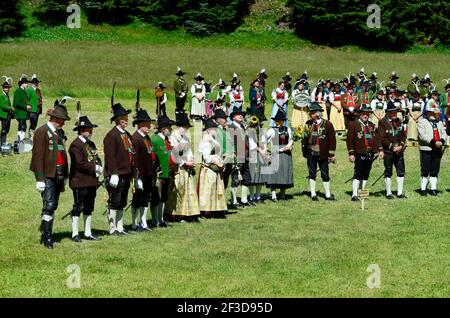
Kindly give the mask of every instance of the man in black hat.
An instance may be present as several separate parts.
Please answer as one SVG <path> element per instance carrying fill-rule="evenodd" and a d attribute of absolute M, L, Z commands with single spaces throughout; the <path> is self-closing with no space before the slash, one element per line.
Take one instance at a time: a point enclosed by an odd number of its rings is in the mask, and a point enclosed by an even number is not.
<path fill-rule="evenodd" d="M 130 183 L 133 175 L 133 169 L 135 157 L 135 151 L 132 142 L 132 136 L 125 130 L 128 125 L 128 116 L 132 110 L 126 110 L 120 103 L 112 106 L 113 114 L 111 121 L 115 121 L 115 126 L 108 133 L 103 140 L 105 157 L 105 167 L 104 171 L 105 181 L 105 186 L 108 192 L 109 197 L 108 202 L 108 209 L 109 231 L 110 235 L 126 235 L 123 225 L 123 219 L 124 209 L 127 203 L 128 192 L 130 187 Z"/>
<path fill-rule="evenodd" d="M 94 211 L 95 200 L 98 184 L 98 177 L 102 174 L 103 170 L 102 163 L 97 151 L 95 143 L 91 140 L 93 133 L 93 129 L 99 126 L 92 124 L 87 116 L 81 116 L 77 122 L 76 127 L 72 130 L 78 132 L 78 135 L 69 147 L 69 152 L 71 160 L 70 166 L 69 185 L 73 192 L 74 201 L 73 208 L 71 212 L 72 220 L 72 241 L 80 243 L 81 239 L 78 232 L 79 220 L 81 213 L 83 213 L 84 221 L 84 240 L 98 240 L 101 239 L 92 234 L 91 229 L 92 212 Z"/>
<path fill-rule="evenodd" d="M 303 156 L 307 159 L 307 163 L 309 174 L 309 180 L 311 195 L 311 199 L 314 201 L 319 201 L 316 192 L 316 183 L 317 167 L 319 166 L 325 192 L 325 200 L 335 200 L 335 196 L 330 193 L 329 162 L 335 162 L 336 139 L 333 124 L 329 121 L 322 118 L 324 109 L 316 102 L 312 102 L 309 109 L 311 120 L 307 121 L 304 131 L 304 136 L 302 146 Z"/>
<path fill-rule="evenodd" d="M 383 159 L 384 154 L 383 149 L 379 141 L 379 137 L 374 124 L 369 121 L 369 117 L 372 112 L 371 108 L 367 104 L 362 104 L 359 110 L 359 118 L 351 123 L 348 128 L 347 137 L 347 146 L 350 162 L 355 163 L 353 182 L 353 186 L 352 201 L 358 201 L 358 190 L 361 183 L 361 189 L 365 190 L 367 184 L 375 154 L 379 152 L 380 159 Z"/>
<path fill-rule="evenodd" d="M 403 188 L 405 171 L 404 153 L 406 138 L 406 134 L 400 120 L 397 116 L 397 108 L 390 100 L 387 105 L 385 117 L 380 120 L 378 126 L 378 130 L 381 144 L 383 148 L 385 172 L 384 172 L 386 191 L 386 196 L 389 200 L 394 198 L 391 189 L 391 178 L 393 171 L 393 166 L 395 166 L 397 174 L 397 198 L 407 198 L 403 192 Z"/>
<path fill-rule="evenodd" d="M 228 123 L 228 115 L 221 109 L 217 109 L 214 114 L 212 118 L 218 124 L 217 135 L 217 139 L 221 146 L 222 154 L 222 159 L 224 163 L 223 178 L 225 190 L 228 186 L 228 181 L 232 171 L 233 165 L 233 161 L 234 161 L 231 147 L 230 142 L 230 137 Z"/>
<path fill-rule="evenodd" d="M 49 111 L 50 119 L 48 123 L 38 128 L 33 137 L 33 145 L 30 169 L 35 175 L 36 181 L 36 189 L 40 192 L 43 201 L 41 231 L 41 242 L 46 248 L 53 249 L 53 244 L 52 233 L 54 213 L 57 209 L 60 194 L 63 190 L 69 176 L 68 171 L 68 163 L 64 140 L 61 131 L 66 120 L 71 120 L 68 116 L 67 110 L 63 104 L 57 100 L 53 109 Z"/>
<path fill-rule="evenodd" d="M 289 97 L 292 91 L 292 84 L 290 83 L 292 79 L 290 72 L 286 72 L 286 73 L 282 78 L 282 80 L 285 84 L 285 88 L 289 95 Z"/>
<path fill-rule="evenodd" d="M 156 185 L 156 177 L 157 161 L 153 145 L 150 138 L 151 130 L 151 119 L 146 110 L 137 110 L 136 116 L 133 122 L 133 126 L 137 125 L 138 128 L 131 138 L 136 152 L 134 169 L 135 189 L 133 195 L 131 207 L 132 225 L 132 229 L 136 231 L 150 231 L 147 222 L 147 214 L 150 201 L 152 208 L 157 208 L 159 201 L 159 197 Z"/>
<path fill-rule="evenodd" d="M 7 134 L 9 133 L 11 120 L 13 116 L 14 112 L 13 108 L 12 108 L 10 99 L 9 95 L 10 89 L 12 86 L 10 82 L 10 78 L 4 76 L 5 81 L 2 85 L 2 92 L 0 95 L 0 117 L 1 125 L 0 142 L 0 146 L 7 142 Z"/>
<path fill-rule="evenodd" d="M 241 184 L 241 206 L 249 206 L 248 198 L 249 190 L 248 188 L 251 184 L 251 177 L 249 169 L 249 142 L 244 123 L 244 118 L 247 113 L 235 107 L 230 115 L 232 122 L 229 128 L 230 133 L 230 137 L 233 143 L 233 152 L 235 157 L 234 164 L 231 174 L 232 182 L 231 181 L 232 204 L 232 208 L 239 206 L 237 199 L 237 187 Z"/>
<path fill-rule="evenodd" d="M 173 183 L 175 172 L 175 163 L 174 158 L 172 155 L 172 146 L 169 139 L 172 131 L 172 127 L 175 123 L 167 117 L 161 116 L 158 120 L 158 131 L 150 137 L 153 145 L 155 153 L 158 159 L 160 167 L 160 170 L 158 174 L 158 183 L 157 181 L 159 196 L 159 204 L 157 208 L 152 209 L 152 227 L 167 227 L 167 224 L 164 220 L 164 214 Z"/>
<path fill-rule="evenodd" d="M 188 85 L 186 80 L 183 77 L 186 73 L 182 71 L 180 67 L 178 67 L 176 75 L 177 77 L 174 81 L 174 88 L 176 104 L 176 113 L 179 112 L 185 112 L 185 109 L 184 109 L 187 96 L 188 89 Z"/>
<path fill-rule="evenodd" d="M 34 74 L 30 82 L 32 86 L 28 86 L 27 90 L 27 94 L 29 98 L 29 102 L 32 108 L 30 110 L 29 115 L 30 125 L 28 133 L 29 138 L 32 138 L 33 135 L 38 123 L 39 115 L 42 114 L 42 95 L 39 86 L 40 80 L 38 79 L 36 74 Z"/>
<path fill-rule="evenodd" d="M 158 82 L 157 86 L 155 88 L 155 92 L 157 107 L 157 111 L 156 109 L 157 116 L 164 115 L 162 116 L 167 116 L 166 109 L 167 96 L 164 90 L 166 87 L 162 82 Z"/>
<path fill-rule="evenodd" d="M 29 102 L 29 98 L 27 93 L 27 89 L 29 84 L 29 81 L 24 73 L 20 78 L 18 83 L 19 87 L 14 93 L 13 103 L 13 107 L 15 110 L 14 114 L 14 118 L 18 121 L 18 140 L 20 141 L 25 138 L 27 126 L 26 122 L 28 118 L 29 113 L 32 108 Z"/>

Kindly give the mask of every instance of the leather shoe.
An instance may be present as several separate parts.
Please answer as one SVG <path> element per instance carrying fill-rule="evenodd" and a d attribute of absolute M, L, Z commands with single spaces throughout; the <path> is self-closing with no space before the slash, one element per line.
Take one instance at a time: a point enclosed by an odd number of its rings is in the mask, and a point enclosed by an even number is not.
<path fill-rule="evenodd" d="M 160 222 L 158 225 L 158 227 L 163 227 L 164 228 L 168 227 L 168 224 L 165 222 Z"/>
<path fill-rule="evenodd" d="M 53 249 L 54 247 L 53 241 L 51 237 L 46 237 L 48 238 L 42 238 L 41 241 L 44 246 L 45 247 L 49 249 Z"/>
<path fill-rule="evenodd" d="M 355 201 L 353 202 L 359 201 L 359 198 L 356 196 L 352 196 L 351 201 Z"/>
<path fill-rule="evenodd" d="M 72 236 L 71 240 L 78 243 L 82 242 L 80 237 L 81 236 L 77 235 L 73 237 Z"/>
<path fill-rule="evenodd" d="M 325 197 L 325 200 L 330 201 L 336 201 L 335 197 L 332 193 L 329 197 Z"/>
<path fill-rule="evenodd" d="M 90 236 L 84 236 L 83 239 L 86 240 L 95 241 L 99 241 L 102 239 L 99 237 L 95 236 L 91 234 Z"/>
<path fill-rule="evenodd" d="M 394 196 L 391 194 L 387 195 L 386 198 L 390 200 L 394 199 Z"/>
<path fill-rule="evenodd" d="M 425 190 L 421 190 L 420 193 L 421 196 L 427 196 L 427 191 Z"/>
<path fill-rule="evenodd" d="M 437 196 L 438 195 L 436 190 L 430 190 L 430 192 L 429 192 L 431 196 Z"/>
<path fill-rule="evenodd" d="M 403 194 L 397 195 L 397 198 L 401 199 L 405 198 L 406 199 L 407 198 L 405 194 L 401 193 Z"/>
<path fill-rule="evenodd" d="M 315 195 L 311 197 L 312 201 L 319 201 L 318 197 L 316 196 L 318 195 Z"/>

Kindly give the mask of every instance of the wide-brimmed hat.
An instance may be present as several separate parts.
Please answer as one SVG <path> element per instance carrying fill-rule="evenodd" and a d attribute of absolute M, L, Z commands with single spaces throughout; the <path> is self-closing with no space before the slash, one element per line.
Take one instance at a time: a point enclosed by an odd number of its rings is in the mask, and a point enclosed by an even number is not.
<path fill-rule="evenodd" d="M 211 118 L 216 119 L 220 119 L 218 118 L 227 119 L 228 117 L 228 115 L 221 109 L 217 109 L 214 113 L 213 117 Z"/>
<path fill-rule="evenodd" d="M 174 75 L 181 76 L 182 76 L 186 74 L 186 73 L 182 71 L 180 67 L 177 67 L 177 73 Z"/>
<path fill-rule="evenodd" d="M 450 83 L 448 83 L 447 85 L 446 83 L 445 90 L 446 90 L 450 88 Z"/>
<path fill-rule="evenodd" d="M 2 83 L 2 87 L 5 88 L 10 88 L 12 87 L 11 82 L 12 84 L 12 79 L 11 77 L 3 76 L 2 77 L 6 80 Z"/>
<path fill-rule="evenodd" d="M 115 120 L 117 118 L 121 116 L 127 115 L 131 113 L 132 112 L 131 110 L 127 110 L 119 103 L 116 104 L 112 106 L 113 117 L 110 118 L 111 122 Z"/>
<path fill-rule="evenodd" d="M 176 124 L 175 123 L 175 122 L 167 117 L 168 116 L 160 116 L 158 119 L 158 127 L 157 125 L 158 130 L 159 130 L 166 127 L 170 127 Z"/>
<path fill-rule="evenodd" d="M 271 118 L 272 120 L 276 121 L 280 120 L 285 121 L 287 120 L 286 114 L 283 110 L 279 109 L 278 110 L 275 116 Z"/>
<path fill-rule="evenodd" d="M 193 127 L 191 124 L 187 115 L 185 112 L 180 112 L 176 114 L 176 120 L 175 124 L 176 126 L 180 126 L 184 127 L 185 126 L 189 127 Z"/>
<path fill-rule="evenodd" d="M 387 104 L 387 106 L 385 111 L 388 112 L 398 112 L 398 108 L 395 106 L 394 102 L 390 101 Z"/>
<path fill-rule="evenodd" d="M 419 91 L 415 90 L 414 93 L 413 91 L 411 95 L 414 97 L 420 96 L 421 95 Z"/>
<path fill-rule="evenodd" d="M 194 77 L 194 81 L 195 80 L 201 81 L 205 79 L 204 78 L 201 73 L 197 73 L 196 77 Z"/>
<path fill-rule="evenodd" d="M 266 75 L 266 71 L 263 67 L 263 70 L 262 68 L 258 75 L 260 78 L 267 79 L 268 77 L 267 73 Z"/>
<path fill-rule="evenodd" d="M 360 113 L 366 112 L 367 113 L 373 113 L 373 111 L 368 104 L 362 104 L 360 108 L 356 110 Z"/>
<path fill-rule="evenodd" d="M 152 120 L 148 114 L 146 110 L 142 109 L 141 109 L 137 111 L 132 124 L 134 126 L 137 124 L 144 122 L 151 122 Z"/>
<path fill-rule="evenodd" d="M 441 95 L 437 90 L 433 90 L 430 95 L 433 96 L 433 95 L 440 96 Z"/>
<path fill-rule="evenodd" d="M 392 72 L 390 77 L 388 78 L 392 81 L 396 81 L 398 78 L 399 80 L 399 78 L 395 72 Z"/>
<path fill-rule="evenodd" d="M 156 87 L 157 89 L 158 87 L 162 89 L 166 88 L 166 85 L 162 82 L 158 82 L 158 83 Z"/>
<path fill-rule="evenodd" d="M 36 85 L 40 83 L 41 82 L 38 78 L 36 74 L 33 74 L 32 78 L 30 82 L 31 83 L 36 84 Z"/>
<path fill-rule="evenodd" d="M 18 85 L 20 86 L 21 85 L 24 83 L 30 83 L 30 82 L 27 77 L 28 76 L 24 74 L 23 73 L 19 79 Z"/>
<path fill-rule="evenodd" d="M 250 86 L 253 86 L 256 82 L 260 83 L 260 81 L 257 77 L 257 79 L 254 79 L 250 84 Z"/>
<path fill-rule="evenodd" d="M 377 80 L 377 73 L 375 72 L 371 74 L 370 79 L 371 80 Z"/>
<path fill-rule="evenodd" d="M 292 79 L 291 75 L 290 77 L 290 72 L 286 72 L 286 73 L 282 78 L 283 82 L 287 83 L 291 81 Z"/>
<path fill-rule="evenodd" d="M 60 104 L 58 104 L 52 109 L 48 111 L 48 115 L 51 117 L 53 117 L 65 120 L 70 120 L 70 117 L 68 116 L 68 112 L 65 106 Z"/>
<path fill-rule="evenodd" d="M 320 104 L 317 102 L 311 102 L 310 107 L 309 105 L 309 110 L 310 112 L 315 111 L 319 111 L 323 112 L 324 111 Z"/>
<path fill-rule="evenodd" d="M 73 130 L 73 131 L 77 131 L 84 128 L 95 128 L 99 126 L 95 124 L 94 123 L 93 125 L 87 116 L 81 116 L 77 122 L 76 121 L 76 126 Z"/>
<path fill-rule="evenodd" d="M 430 112 L 439 113 L 441 112 L 440 107 L 439 108 L 438 103 L 434 102 L 428 102 L 426 106 L 426 112 Z"/>
<path fill-rule="evenodd" d="M 213 119 L 209 118 L 207 120 L 206 118 L 204 125 L 204 129 L 202 130 L 206 130 L 212 128 L 217 128 L 218 126 L 218 125 Z"/>
<path fill-rule="evenodd" d="M 230 114 L 229 118 L 233 119 L 234 116 L 240 114 L 244 116 L 246 116 L 246 112 L 244 111 L 240 108 L 235 106 Z"/>

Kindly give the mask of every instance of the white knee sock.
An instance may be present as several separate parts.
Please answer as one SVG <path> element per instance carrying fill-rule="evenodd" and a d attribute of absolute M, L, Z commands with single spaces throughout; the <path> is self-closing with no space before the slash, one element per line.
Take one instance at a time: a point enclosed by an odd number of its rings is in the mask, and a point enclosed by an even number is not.
<path fill-rule="evenodd" d="M 147 222 L 147 215 L 148 207 L 141 207 L 140 210 L 140 222 L 142 227 L 146 228 L 148 227 Z"/>
<path fill-rule="evenodd" d="M 386 196 L 392 195 L 391 186 L 391 178 L 386 177 L 385 180 L 386 192 Z"/>
<path fill-rule="evenodd" d="M 80 234 L 78 232 L 79 221 L 79 217 L 77 216 L 72 216 L 72 237 L 74 237 Z"/>
<path fill-rule="evenodd" d="M 117 230 L 116 226 L 117 218 L 117 210 L 114 210 L 110 209 L 109 212 L 108 218 L 110 230 L 109 231 L 110 234 L 112 234 Z"/>
<path fill-rule="evenodd" d="M 422 191 L 426 190 L 426 188 L 428 183 L 428 179 L 427 177 L 423 177 L 422 175 L 421 180 L 421 189 Z"/>
<path fill-rule="evenodd" d="M 316 196 L 316 180 L 310 179 L 309 178 L 310 193 L 311 197 Z"/>
<path fill-rule="evenodd" d="M 364 190 L 366 187 L 368 180 L 362 180 L 362 187 L 360 187 Z"/>
<path fill-rule="evenodd" d="M 353 197 L 358 195 L 358 191 L 360 183 L 360 181 L 356 179 L 353 179 L 352 187 L 353 189 L 352 195 Z"/>
<path fill-rule="evenodd" d="M 399 195 L 403 194 L 403 187 L 404 181 L 404 177 L 397 177 L 397 195 Z"/>
<path fill-rule="evenodd" d="M 124 211 L 122 210 L 118 210 L 117 213 L 117 229 L 119 232 L 123 232 L 124 230 L 123 226 L 124 220 Z"/>
<path fill-rule="evenodd" d="M 276 190 L 272 190 L 271 192 L 271 196 L 272 200 L 276 200 L 277 199 Z"/>
<path fill-rule="evenodd" d="M 241 202 L 243 203 L 247 203 L 248 201 L 248 194 L 249 190 L 247 186 L 243 185 L 241 187 Z"/>
<path fill-rule="evenodd" d="M 131 208 L 131 214 L 132 224 L 132 228 L 135 229 L 138 227 L 138 222 L 137 217 L 138 219 L 138 214 L 137 209 L 136 209 L 132 207 Z"/>
<path fill-rule="evenodd" d="M 165 203 L 163 203 L 161 202 L 158 207 L 158 221 L 159 223 L 163 223 L 164 221 L 164 217 Z"/>
<path fill-rule="evenodd" d="M 330 187 L 330 183 L 329 181 L 327 182 L 323 182 L 323 185 L 325 193 L 325 197 L 329 198 L 331 195 Z"/>
<path fill-rule="evenodd" d="M 237 200 L 237 187 L 232 187 L 231 190 L 232 196 L 232 200 L 233 204 L 237 204 L 238 203 Z"/>
<path fill-rule="evenodd" d="M 91 230 L 91 223 L 92 215 L 83 215 L 84 221 L 84 236 L 87 237 L 88 237 L 92 235 Z"/>
<path fill-rule="evenodd" d="M 436 190 L 437 188 L 437 181 L 438 181 L 437 177 L 430 177 L 430 186 L 431 190 Z"/>

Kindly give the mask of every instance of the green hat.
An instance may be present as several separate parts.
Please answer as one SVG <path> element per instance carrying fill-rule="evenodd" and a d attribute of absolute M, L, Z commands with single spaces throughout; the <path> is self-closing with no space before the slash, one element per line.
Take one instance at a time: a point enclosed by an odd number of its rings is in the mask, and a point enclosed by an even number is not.
<path fill-rule="evenodd" d="M 311 102 L 310 106 L 309 107 L 309 111 L 311 112 L 315 111 L 319 111 L 323 112 L 324 111 L 320 104 L 317 102 Z"/>

